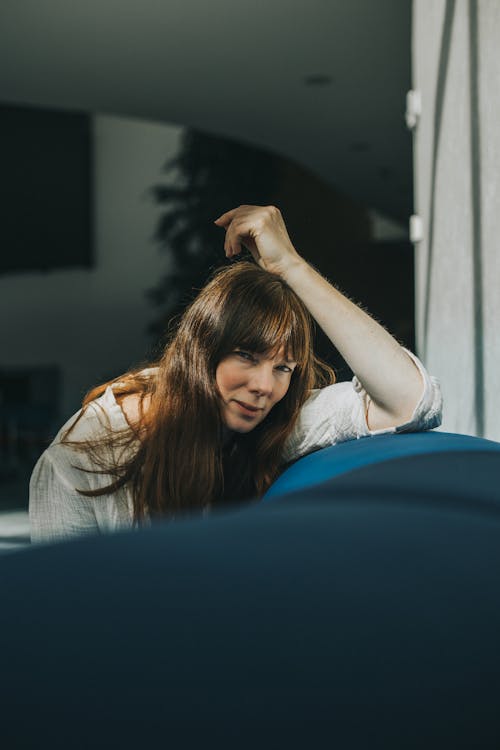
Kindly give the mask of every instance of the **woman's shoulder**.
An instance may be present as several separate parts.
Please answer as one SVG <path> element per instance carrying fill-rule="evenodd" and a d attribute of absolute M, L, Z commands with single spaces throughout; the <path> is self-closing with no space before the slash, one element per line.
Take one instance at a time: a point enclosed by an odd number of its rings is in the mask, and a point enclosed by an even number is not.
<path fill-rule="evenodd" d="M 119 388 L 115 394 L 115 386 L 124 385 L 119 380 L 108 386 L 102 394 L 77 411 L 64 423 L 55 436 L 49 447 L 51 453 L 69 442 L 76 444 L 98 440 L 108 435 L 112 432 L 117 433 L 121 432 L 125 433 L 136 424 L 141 415 L 140 406 L 140 398 L 138 394 L 119 395 Z M 154 375 L 157 368 L 148 368 L 144 373 L 148 375 Z M 149 403 L 149 399 L 143 401 L 143 410 Z"/>
<path fill-rule="evenodd" d="M 115 430 L 127 427 L 123 413 L 116 399 L 112 388 L 109 386 L 99 398 L 93 400 L 73 415 L 60 429 L 52 443 L 56 444 L 66 439 L 76 442 L 83 442 L 100 437 L 110 430 Z"/>
<path fill-rule="evenodd" d="M 134 393 L 121 396 L 115 397 L 118 404 L 121 409 L 126 420 L 129 426 L 133 427 L 139 424 L 149 409 L 151 398 L 149 394 L 141 398 L 140 394 Z"/>
<path fill-rule="evenodd" d="M 149 393 L 143 399 L 139 393 L 120 394 L 120 386 L 124 386 L 124 381 L 119 380 L 108 385 L 103 394 L 89 403 L 84 409 L 79 411 L 69 420 L 68 424 L 77 419 L 79 424 L 75 424 L 74 437 L 72 439 L 83 440 L 99 436 L 109 430 L 115 431 L 126 430 L 132 426 L 136 425 L 149 406 L 150 400 Z M 144 368 L 139 374 L 148 378 L 155 377 L 158 367 Z"/>
<path fill-rule="evenodd" d="M 324 415 L 325 416 L 330 415 L 332 411 L 336 411 L 345 407 L 350 408 L 352 404 L 357 402 L 357 396 L 353 381 L 342 381 L 309 391 L 307 398 L 302 407 L 300 414 L 302 419 L 313 418 Z"/>
<path fill-rule="evenodd" d="M 347 380 L 343 381 L 338 381 L 334 383 L 310 390 L 305 403 L 312 403 L 319 399 L 328 398 L 343 398 L 346 394 L 351 392 L 353 384 L 353 380 Z"/>
<path fill-rule="evenodd" d="M 288 436 L 284 449 L 283 457 L 286 462 L 308 453 L 333 444 L 358 437 L 359 431 L 359 426 L 363 419 L 362 404 L 353 386 L 352 381 L 341 381 L 309 392 L 308 397 L 300 411 L 292 433 Z"/>
<path fill-rule="evenodd" d="M 151 393 L 144 394 L 137 392 L 133 393 L 119 394 L 113 394 L 114 399 L 127 423 L 131 427 L 138 425 L 147 413 L 151 402 Z M 155 378 L 159 368 L 157 366 L 146 368 L 140 371 L 139 375 L 148 379 Z M 117 383 L 113 385 L 119 385 L 122 383 Z"/>

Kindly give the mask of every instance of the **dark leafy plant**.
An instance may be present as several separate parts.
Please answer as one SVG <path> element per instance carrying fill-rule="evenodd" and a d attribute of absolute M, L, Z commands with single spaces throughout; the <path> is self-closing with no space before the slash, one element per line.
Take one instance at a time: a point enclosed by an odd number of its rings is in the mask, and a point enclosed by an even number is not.
<path fill-rule="evenodd" d="M 151 189 L 155 201 L 166 208 L 156 227 L 155 238 L 161 250 L 171 256 L 171 266 L 155 287 L 145 293 L 159 311 L 159 316 L 149 325 L 149 332 L 156 336 L 164 334 L 170 319 L 178 315 L 201 287 L 212 270 L 225 263 L 223 230 L 213 224 L 214 220 L 224 212 L 242 204 L 269 205 L 276 192 L 282 170 L 282 158 L 261 149 L 229 139 L 193 130 L 187 130 L 182 138 L 180 151 L 175 158 L 167 162 L 163 171 L 167 174 L 177 171 L 176 185 L 158 184 Z"/>

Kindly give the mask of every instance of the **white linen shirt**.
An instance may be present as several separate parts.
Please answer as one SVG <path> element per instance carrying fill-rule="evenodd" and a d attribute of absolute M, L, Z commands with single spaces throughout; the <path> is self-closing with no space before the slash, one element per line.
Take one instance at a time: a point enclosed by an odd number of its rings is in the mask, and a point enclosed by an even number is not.
<path fill-rule="evenodd" d="M 79 417 L 81 409 L 66 422 L 35 465 L 30 482 L 29 512 L 32 542 L 51 542 L 84 535 L 109 532 L 133 526 L 133 507 L 130 487 L 124 487 L 115 492 L 96 497 L 89 497 L 79 494 L 77 489 L 96 489 L 110 484 L 113 479 L 110 475 L 89 473 L 81 470 L 95 468 L 87 454 L 60 443 L 61 436 Z M 373 431 L 368 428 L 366 419 L 369 397 L 356 376 L 351 380 L 313 390 L 301 410 L 295 427 L 284 446 L 283 463 L 287 463 L 310 452 L 345 441 L 379 434 L 428 430 L 441 425 L 442 399 L 439 381 L 428 374 L 417 356 L 405 349 L 420 371 L 423 381 L 422 394 L 410 420 L 406 424 Z M 115 431 L 130 430 L 127 420 L 114 395 L 112 386 L 108 386 L 103 395 L 91 403 L 68 438 L 77 441 L 102 436 L 109 427 Z M 144 374 L 154 374 L 155 368 L 143 370 Z"/>

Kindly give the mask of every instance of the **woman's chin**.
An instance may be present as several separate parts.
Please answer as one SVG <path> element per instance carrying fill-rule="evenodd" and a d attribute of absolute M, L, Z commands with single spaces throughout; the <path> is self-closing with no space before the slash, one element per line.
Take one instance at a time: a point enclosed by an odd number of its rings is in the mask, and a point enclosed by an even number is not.
<path fill-rule="evenodd" d="M 257 424 L 243 424 L 227 423 L 226 421 L 226 427 L 230 432 L 234 432 L 242 434 L 247 433 L 254 429 Z"/>
<path fill-rule="evenodd" d="M 229 431 L 243 434 L 251 431 L 259 424 L 261 420 L 254 419 L 250 420 L 243 418 L 239 418 L 231 414 L 229 415 L 226 414 L 224 420 L 224 425 L 225 429 Z"/>

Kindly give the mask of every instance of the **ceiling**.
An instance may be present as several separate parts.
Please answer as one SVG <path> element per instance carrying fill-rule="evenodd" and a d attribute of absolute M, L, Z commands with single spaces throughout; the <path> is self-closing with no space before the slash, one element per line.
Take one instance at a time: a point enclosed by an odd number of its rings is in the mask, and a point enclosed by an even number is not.
<path fill-rule="evenodd" d="M 199 128 L 266 147 L 305 165 L 342 192 L 395 219 L 406 222 L 412 210 L 412 177 L 411 136 L 404 122 L 405 96 L 410 86 L 410 42 L 411 0 L 153 0 L 2 0 L 0 15 L 0 102 L 122 115 Z"/>

